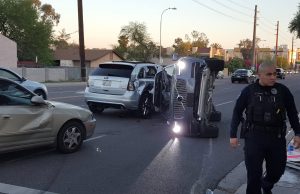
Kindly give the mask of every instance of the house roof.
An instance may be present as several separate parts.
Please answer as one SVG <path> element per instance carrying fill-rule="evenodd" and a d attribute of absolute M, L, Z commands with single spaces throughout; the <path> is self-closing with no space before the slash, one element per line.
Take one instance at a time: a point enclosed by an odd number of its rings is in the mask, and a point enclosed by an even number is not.
<path fill-rule="evenodd" d="M 79 49 L 77 48 L 70 48 L 66 49 L 58 49 L 54 51 L 54 59 L 57 60 L 80 60 Z M 85 52 L 85 60 L 88 61 L 92 61 L 103 57 L 107 55 L 108 54 L 113 53 L 117 55 L 121 58 L 123 58 L 122 57 L 112 50 L 96 49 L 86 49 Z"/>

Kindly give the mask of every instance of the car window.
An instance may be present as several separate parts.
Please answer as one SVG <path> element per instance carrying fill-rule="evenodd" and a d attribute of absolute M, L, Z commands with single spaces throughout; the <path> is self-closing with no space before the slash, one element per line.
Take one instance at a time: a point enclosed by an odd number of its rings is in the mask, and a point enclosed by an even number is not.
<path fill-rule="evenodd" d="M 157 71 L 155 67 L 153 66 L 148 66 L 148 68 L 147 66 L 148 70 L 146 74 L 147 78 L 154 78 L 156 74 Z"/>
<path fill-rule="evenodd" d="M 0 105 L 31 105 L 31 99 L 33 95 L 29 92 L 18 85 L 14 83 L 9 82 L 4 80 L 0 80 Z"/>
<path fill-rule="evenodd" d="M 15 76 L 17 75 L 11 73 L 11 72 L 1 69 L 0 70 L 0 77 L 4 77 L 15 81 L 19 81 L 19 77 Z"/>
<path fill-rule="evenodd" d="M 92 76 L 108 76 L 121 77 L 130 78 L 131 76 L 132 70 L 133 72 L 133 67 L 129 65 L 111 64 L 100 64 L 98 68 L 91 73 Z"/>

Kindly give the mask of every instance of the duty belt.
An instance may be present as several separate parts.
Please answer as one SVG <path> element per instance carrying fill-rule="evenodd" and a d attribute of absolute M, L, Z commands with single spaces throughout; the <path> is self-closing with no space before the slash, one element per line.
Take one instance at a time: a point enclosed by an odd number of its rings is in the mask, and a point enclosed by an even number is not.
<path fill-rule="evenodd" d="M 268 133 L 277 134 L 281 132 L 283 132 L 281 131 L 285 128 L 284 127 L 272 126 L 267 126 L 255 125 L 251 125 L 250 130 L 260 132 Z"/>

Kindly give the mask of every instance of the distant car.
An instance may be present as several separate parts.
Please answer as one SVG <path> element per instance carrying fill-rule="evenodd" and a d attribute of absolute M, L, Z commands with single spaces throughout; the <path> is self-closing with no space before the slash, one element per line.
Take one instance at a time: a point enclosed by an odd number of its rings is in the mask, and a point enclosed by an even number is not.
<path fill-rule="evenodd" d="M 216 77 L 218 79 L 223 79 L 224 78 L 224 74 L 223 71 L 219 71 Z"/>
<path fill-rule="evenodd" d="M 252 70 L 246 69 L 238 69 L 233 72 L 235 73 L 232 73 L 231 78 L 231 82 L 234 83 L 235 81 L 242 82 L 250 83 L 254 83 L 256 79 L 256 76 L 254 75 Z"/>
<path fill-rule="evenodd" d="M 51 145 L 57 147 L 58 150 L 64 153 L 71 153 L 80 149 L 84 139 L 91 137 L 95 129 L 96 121 L 91 111 L 80 107 L 69 104 L 51 101 L 45 101 L 42 97 L 35 94 L 19 84 L 9 79 L 4 78 L 0 78 L 0 145 L 0 153 L 15 151 L 41 146 Z"/>
<path fill-rule="evenodd" d="M 283 68 L 276 68 L 276 70 L 277 78 L 284 79 L 285 79 L 285 72 Z"/>
<path fill-rule="evenodd" d="M 91 111 L 101 113 L 106 108 L 117 108 L 137 111 L 142 118 L 146 118 L 150 117 L 153 107 L 153 95 L 151 92 L 153 88 L 155 75 L 156 75 L 157 71 L 162 69 L 161 66 L 153 63 L 132 61 L 112 61 L 110 62 L 103 63 L 89 75 L 87 86 L 84 95 L 86 103 Z"/>
<path fill-rule="evenodd" d="M 48 92 L 46 87 L 44 84 L 26 79 L 27 78 L 22 77 L 16 73 L 8 69 L 4 68 L 0 68 L 0 77 L 2 77 L 10 79 L 20 84 L 24 87 L 28 89 L 38 95 L 43 97 L 46 100 L 48 96 Z"/>

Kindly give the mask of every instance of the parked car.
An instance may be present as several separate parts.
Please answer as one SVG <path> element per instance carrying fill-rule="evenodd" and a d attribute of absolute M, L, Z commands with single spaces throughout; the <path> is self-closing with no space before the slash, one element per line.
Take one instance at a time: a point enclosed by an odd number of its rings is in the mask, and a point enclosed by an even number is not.
<path fill-rule="evenodd" d="M 252 70 L 246 69 L 238 69 L 233 72 L 235 73 L 232 73 L 231 78 L 231 82 L 234 83 L 236 81 L 241 82 L 245 81 L 243 82 L 250 83 L 254 83 L 256 79 L 256 76 L 254 75 Z"/>
<path fill-rule="evenodd" d="M 277 78 L 284 79 L 285 79 L 285 72 L 283 68 L 276 68 L 276 70 Z"/>
<path fill-rule="evenodd" d="M 47 89 L 45 85 L 41 83 L 29 80 L 10 70 L 5 68 L 0 68 L 0 77 L 4 77 L 12 80 L 20 84 L 31 91 L 38 95 L 42 96 L 46 101 L 48 94 L 48 93 Z"/>
<path fill-rule="evenodd" d="M 218 79 L 223 79 L 224 77 L 224 72 L 223 71 L 219 71 L 216 77 Z"/>
<path fill-rule="evenodd" d="M 152 101 L 153 95 L 151 91 L 153 87 L 155 74 L 159 70 L 163 68 L 159 65 L 150 63 L 131 61 L 113 61 L 100 64 L 98 68 L 91 73 L 88 80 L 84 95 L 86 102 L 91 111 L 101 113 L 106 108 L 119 108 L 131 110 L 136 110 L 141 117 L 146 118 L 150 116 L 153 109 L 153 105 Z"/>
<path fill-rule="evenodd" d="M 45 101 L 42 97 L 35 94 L 19 84 L 9 79 L 4 78 L 0 78 L 0 132 L 0 153 L 8 152 L 36 147 L 49 145 L 56 146 L 58 150 L 64 153 L 71 153 L 80 149 L 84 139 L 91 137 L 95 129 L 96 121 L 93 115 L 89 110 L 69 104 L 51 101 Z"/>

